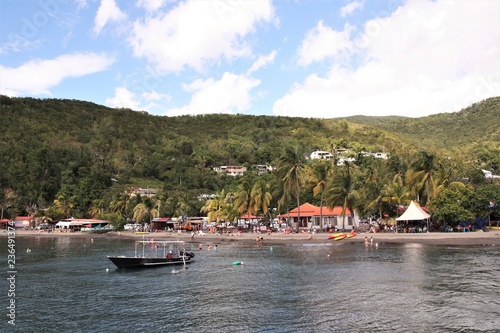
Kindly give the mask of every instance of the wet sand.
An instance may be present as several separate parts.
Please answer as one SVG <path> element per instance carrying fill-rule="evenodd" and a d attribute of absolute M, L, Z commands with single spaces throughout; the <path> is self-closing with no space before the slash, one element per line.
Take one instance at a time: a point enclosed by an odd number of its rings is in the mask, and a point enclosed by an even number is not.
<path fill-rule="evenodd" d="M 16 230 L 16 237 L 73 237 L 96 238 L 113 238 L 132 239 L 153 238 L 159 240 L 182 240 L 192 243 L 202 243 L 203 245 L 232 242 L 238 242 L 256 244 L 256 237 L 262 237 L 261 246 L 277 244 L 319 244 L 331 242 L 364 242 L 366 237 L 370 243 L 373 237 L 373 243 L 412 243 L 442 245 L 466 245 L 470 246 L 477 245 L 500 245 L 500 230 L 489 229 L 488 231 L 440 233 L 441 232 L 407 234 L 403 233 L 361 233 L 352 238 L 339 241 L 329 240 L 327 233 L 318 233 L 313 235 L 311 240 L 309 234 L 305 233 L 299 233 L 285 234 L 273 233 L 269 235 L 266 233 L 259 234 L 253 233 L 242 233 L 240 237 L 232 234 L 211 234 L 207 233 L 205 236 L 197 235 L 191 238 L 191 233 L 163 232 L 153 232 L 146 234 L 135 234 L 131 231 L 111 232 L 104 234 L 91 234 L 79 232 L 69 233 L 64 233 L 56 232 L 50 233 L 44 232 L 38 233 L 34 231 Z M 0 239 L 7 236 L 7 232 L 4 230 L 0 232 Z"/>

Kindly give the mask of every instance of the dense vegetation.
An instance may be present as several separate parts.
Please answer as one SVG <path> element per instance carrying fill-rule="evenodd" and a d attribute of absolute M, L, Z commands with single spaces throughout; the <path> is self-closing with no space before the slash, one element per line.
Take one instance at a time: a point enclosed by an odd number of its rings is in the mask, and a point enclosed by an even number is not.
<path fill-rule="evenodd" d="M 0 202 L 3 218 L 35 212 L 56 219 L 68 216 L 109 218 L 119 224 L 127 218 L 147 219 L 154 215 L 168 216 L 199 215 L 200 211 L 218 219 L 233 220 L 235 216 L 249 211 L 270 214 L 284 211 L 306 201 L 316 204 L 353 206 L 364 216 L 382 214 L 390 216 L 397 214 L 395 206 L 411 199 L 433 208 L 438 217 L 440 207 L 430 204 L 442 194 L 467 196 L 471 201 L 465 215 L 449 218 L 443 215 L 442 220 L 450 223 L 472 215 L 486 215 L 489 201 L 500 199 L 498 186 L 484 178 L 481 168 L 500 174 L 500 98 L 489 99 L 456 113 L 441 114 L 417 119 L 400 117 L 355 117 L 343 119 L 321 119 L 234 115 L 213 115 L 162 117 L 124 109 L 113 109 L 87 102 L 71 100 L 0 97 Z M 333 151 L 337 148 L 347 148 L 356 161 L 348 167 L 339 167 L 331 162 L 305 160 L 309 153 L 317 149 Z M 221 165 L 245 165 L 250 171 L 245 176 L 236 178 L 217 174 L 212 168 Z M 154 198 L 130 197 L 127 192 L 131 187 L 154 188 L 161 190 Z M 277 171 L 258 177 L 255 165 L 273 165 Z M 362 152 L 387 152 L 391 157 L 387 160 L 363 156 Z M 219 204 L 197 200 L 199 195 L 216 193 Z M 461 183 L 467 190 L 459 186 L 453 191 L 439 190 Z"/>

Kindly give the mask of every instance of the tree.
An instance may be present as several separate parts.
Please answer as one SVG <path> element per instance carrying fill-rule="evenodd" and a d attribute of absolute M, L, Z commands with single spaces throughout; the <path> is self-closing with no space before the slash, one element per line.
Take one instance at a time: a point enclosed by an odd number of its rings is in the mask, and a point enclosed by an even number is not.
<path fill-rule="evenodd" d="M 305 154 L 303 146 L 286 147 L 284 154 L 281 155 L 278 161 L 277 176 L 283 180 L 284 195 L 291 194 L 296 198 L 298 213 L 298 226 L 300 227 L 301 222 L 300 211 L 300 193 L 307 176 L 305 168 Z"/>
<path fill-rule="evenodd" d="M 425 206 L 426 202 L 430 200 L 436 196 L 437 192 L 437 188 L 435 180 L 434 175 L 438 168 L 438 162 L 436 156 L 433 154 L 425 151 L 421 151 L 417 160 L 412 164 L 411 163 L 411 168 L 413 171 L 410 178 L 410 182 L 413 186 L 415 193 L 419 198 L 419 201 Z M 420 194 L 423 194 L 423 198 L 420 198 Z"/>
<path fill-rule="evenodd" d="M 62 193 L 61 193 L 54 202 L 57 211 L 58 211 L 67 218 L 71 215 L 74 206 L 72 198 L 67 195 L 68 194 Z"/>
<path fill-rule="evenodd" d="M 127 217 L 129 202 L 130 197 L 127 193 L 123 192 L 118 194 L 114 197 L 110 203 L 110 208 L 112 212 L 118 214 L 118 216 L 122 218 L 126 218 Z"/>
<path fill-rule="evenodd" d="M 247 213 L 249 221 L 251 216 L 254 203 L 254 199 L 252 196 L 252 192 L 253 186 L 250 180 L 249 176 L 243 177 L 234 194 L 234 198 L 230 198 L 234 203 L 234 207 L 239 211 L 240 215 L 246 213 Z"/>
<path fill-rule="evenodd" d="M 159 216 L 159 212 L 157 208 L 155 208 L 159 205 L 159 201 L 150 199 L 152 198 L 144 198 L 142 202 L 143 203 L 140 203 L 134 207 L 133 214 L 133 218 L 138 222 L 142 221 L 147 218 L 149 219 L 150 224 L 152 219 Z"/>
<path fill-rule="evenodd" d="M 348 162 L 344 166 L 338 169 L 338 172 L 335 173 L 331 181 L 328 185 L 325 195 L 325 202 L 328 208 L 332 209 L 337 205 L 342 205 L 342 210 L 341 214 L 342 218 L 342 228 L 345 232 L 345 215 L 348 208 L 353 218 L 354 216 L 354 208 L 360 197 L 360 195 L 356 187 L 352 168 Z"/>
<path fill-rule="evenodd" d="M 432 212 L 433 219 L 451 225 L 455 225 L 459 222 L 464 221 L 472 221 L 476 216 L 470 208 L 470 202 L 474 195 L 474 190 L 472 186 L 461 183 L 452 183 L 450 186 L 440 191 L 437 197 L 430 201 L 428 205 Z"/>
<path fill-rule="evenodd" d="M 384 202 L 388 203 L 395 211 L 395 217 L 397 218 L 399 214 L 398 209 L 399 205 L 405 205 L 410 203 L 410 192 L 404 184 L 402 179 L 399 174 L 394 177 L 392 184 L 386 185 L 382 190 L 383 198 Z"/>
<path fill-rule="evenodd" d="M 264 215 L 267 215 L 269 211 L 269 207 L 272 200 L 272 196 L 269 183 L 265 180 L 263 178 L 259 178 L 254 185 L 251 192 L 252 200 L 254 204 L 253 210 L 257 213 L 261 210 Z"/>
<path fill-rule="evenodd" d="M 334 164 L 330 161 L 325 160 L 321 159 L 310 166 L 312 167 L 308 169 L 309 173 L 309 181 L 313 187 L 313 195 L 316 196 L 319 194 L 321 195 L 320 202 L 320 230 L 323 230 L 323 208 L 324 194 L 327 184 L 331 177 L 332 173 L 334 169 Z"/>
<path fill-rule="evenodd" d="M 207 215 L 209 222 L 215 221 L 218 223 L 222 221 L 222 220 L 227 221 L 229 217 L 233 217 L 233 204 L 231 203 L 232 199 L 230 199 L 234 194 L 230 192 L 226 194 L 225 190 L 223 190 L 217 193 L 215 198 L 207 201 L 205 205 L 201 208 L 201 212 L 207 213 Z"/>

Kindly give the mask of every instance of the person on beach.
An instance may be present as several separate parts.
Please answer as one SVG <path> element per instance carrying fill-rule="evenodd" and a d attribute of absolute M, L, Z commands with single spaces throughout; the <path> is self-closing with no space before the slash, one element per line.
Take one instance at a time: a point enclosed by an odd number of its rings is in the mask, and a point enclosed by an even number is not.
<path fill-rule="evenodd" d="M 261 245 L 261 241 L 262 239 L 259 235 L 256 239 L 256 243 L 257 247 L 259 247 L 260 249 Z"/>

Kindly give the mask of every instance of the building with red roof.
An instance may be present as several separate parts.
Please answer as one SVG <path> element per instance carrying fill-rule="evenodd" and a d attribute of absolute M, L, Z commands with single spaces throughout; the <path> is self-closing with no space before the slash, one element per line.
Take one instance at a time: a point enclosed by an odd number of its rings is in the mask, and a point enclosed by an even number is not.
<path fill-rule="evenodd" d="M 343 227 L 343 220 L 342 211 L 343 207 L 337 206 L 332 209 L 323 206 L 322 208 L 309 203 L 305 203 L 300 206 L 300 222 L 298 219 L 298 208 L 293 209 L 289 213 L 280 215 L 281 218 L 286 218 L 296 228 L 305 228 L 309 229 L 312 228 L 319 229 L 321 221 L 324 227 L 331 229 L 335 228 L 341 230 Z M 345 217 L 345 228 L 349 230 L 359 226 L 360 219 L 357 213 L 351 214 L 350 210 L 346 208 Z"/>

